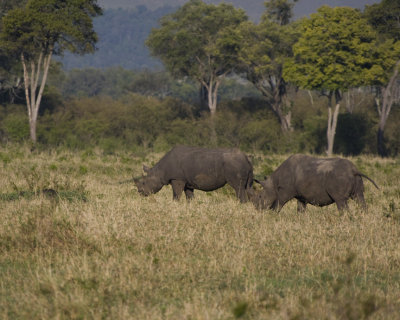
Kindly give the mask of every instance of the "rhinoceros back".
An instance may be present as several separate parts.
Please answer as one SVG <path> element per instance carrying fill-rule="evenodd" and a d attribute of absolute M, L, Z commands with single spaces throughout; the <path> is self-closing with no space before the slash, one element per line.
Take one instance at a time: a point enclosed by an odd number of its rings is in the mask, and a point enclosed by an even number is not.
<path fill-rule="evenodd" d="M 186 181 L 188 186 L 197 189 L 208 191 L 214 190 L 223 186 L 229 181 L 233 179 L 240 180 L 247 179 L 252 181 L 252 167 L 246 156 L 240 151 L 233 149 L 221 149 L 223 148 L 210 149 L 195 147 L 181 146 L 177 146 L 164 156 L 157 165 L 163 172 L 165 180 L 170 181 L 174 179 Z"/>

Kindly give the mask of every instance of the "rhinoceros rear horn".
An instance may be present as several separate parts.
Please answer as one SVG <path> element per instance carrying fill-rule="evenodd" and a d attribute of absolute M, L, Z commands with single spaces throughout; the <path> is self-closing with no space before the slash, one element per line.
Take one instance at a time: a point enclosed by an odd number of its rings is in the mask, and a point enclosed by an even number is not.
<path fill-rule="evenodd" d="M 148 166 L 144 165 L 143 166 L 143 171 L 147 173 L 149 172 L 150 168 Z"/>

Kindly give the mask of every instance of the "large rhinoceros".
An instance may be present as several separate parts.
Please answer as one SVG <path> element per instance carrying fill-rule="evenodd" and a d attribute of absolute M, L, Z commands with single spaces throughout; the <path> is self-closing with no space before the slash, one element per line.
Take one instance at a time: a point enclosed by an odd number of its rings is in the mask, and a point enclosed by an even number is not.
<path fill-rule="evenodd" d="M 364 198 L 364 189 L 362 177 L 367 178 L 378 188 L 375 182 L 364 174 L 360 173 L 352 162 L 346 159 L 338 158 L 328 158 L 322 159 L 300 154 L 296 154 L 291 156 L 280 165 L 266 180 L 262 181 L 254 180 L 263 186 L 263 190 L 252 192 L 251 199 L 255 206 L 259 209 L 271 209 L 279 211 L 290 200 L 294 198 L 297 199 L 297 210 L 300 212 L 305 210 L 307 204 L 319 206 L 325 206 L 335 202 L 339 211 L 348 208 L 347 200 L 350 198 L 357 200 L 366 210 L 366 204 Z"/>
<path fill-rule="evenodd" d="M 247 192 L 252 188 L 253 178 L 253 168 L 251 163 L 246 155 L 240 151 L 235 149 L 224 149 L 220 148 L 212 149 L 184 146 L 176 146 L 167 153 L 153 168 L 142 166 L 147 175 L 139 179 L 135 179 L 135 183 L 140 194 L 147 196 L 157 192 L 165 185 L 171 184 L 173 191 L 173 200 L 179 200 L 183 190 L 189 201 L 193 196 L 194 189 L 209 191 L 215 190 L 222 187 L 227 183 L 234 188 L 237 196 L 242 203 L 248 200 Z"/>

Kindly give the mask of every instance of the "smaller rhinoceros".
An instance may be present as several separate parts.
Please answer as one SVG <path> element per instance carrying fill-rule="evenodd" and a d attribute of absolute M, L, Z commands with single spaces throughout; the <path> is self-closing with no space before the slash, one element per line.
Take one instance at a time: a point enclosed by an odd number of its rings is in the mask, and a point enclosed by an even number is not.
<path fill-rule="evenodd" d="M 297 199 L 297 208 L 298 212 L 305 211 L 307 203 L 322 207 L 336 202 L 338 210 L 348 209 L 347 199 L 351 198 L 357 200 L 365 211 L 366 205 L 363 194 L 364 190 L 362 177 L 367 178 L 379 189 L 375 182 L 364 174 L 360 173 L 352 162 L 346 159 L 338 158 L 328 158 L 322 159 L 300 154 L 296 154 L 291 156 L 286 160 L 267 178 L 263 181 L 254 180 L 262 185 L 263 189 L 259 191 L 252 192 L 251 199 L 255 206 L 259 209 L 272 209 L 279 212 L 284 205 L 293 198 Z"/>
<path fill-rule="evenodd" d="M 251 163 L 246 155 L 238 150 L 234 149 L 225 149 L 219 148 L 213 149 L 185 146 L 176 146 L 167 153 L 153 168 L 143 167 L 147 175 L 139 179 L 135 179 L 135 183 L 140 194 L 146 196 L 156 193 L 165 185 L 171 184 L 173 191 L 173 199 L 178 200 L 184 190 L 187 200 L 193 198 L 194 189 L 209 191 L 215 190 L 222 187 L 226 184 L 232 186 L 241 202 L 244 202 L 248 200 L 247 192 L 251 189 L 253 182 L 253 168 Z"/>

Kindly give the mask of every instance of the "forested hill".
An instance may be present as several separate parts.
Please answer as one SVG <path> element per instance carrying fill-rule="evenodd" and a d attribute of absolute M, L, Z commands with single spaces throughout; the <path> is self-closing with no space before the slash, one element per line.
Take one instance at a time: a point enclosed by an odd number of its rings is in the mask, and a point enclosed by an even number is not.
<path fill-rule="evenodd" d="M 137 70 L 162 68 L 161 62 L 151 57 L 145 42 L 152 28 L 158 26 L 159 19 L 165 15 L 173 12 L 188 0 L 103 0 L 98 2 L 104 7 L 104 15 L 94 19 L 94 25 L 99 38 L 98 49 L 95 53 L 82 56 L 77 56 L 67 53 L 62 60 L 65 69 L 94 67 L 95 68 L 105 68 L 115 66 L 120 66 L 126 69 Z M 323 0 L 299 0 L 294 9 L 296 17 L 316 11 L 322 4 L 327 3 L 332 6 L 343 5 L 361 8 L 377 0 Z M 251 20 L 257 20 L 264 10 L 264 1 L 256 0 L 231 0 L 232 5 L 245 9 Z M 207 1 L 218 4 L 219 0 Z"/>
<path fill-rule="evenodd" d="M 94 67 L 95 68 L 103 68 L 115 66 L 120 66 L 126 69 L 154 69 L 161 68 L 161 63 L 157 60 L 151 57 L 145 42 L 152 28 L 158 26 L 158 22 L 161 17 L 176 10 L 178 7 L 164 6 L 151 10 L 144 6 L 139 6 L 135 8 L 119 9 L 106 9 L 103 15 L 94 19 L 94 26 L 99 38 L 97 45 L 98 49 L 94 54 L 88 54 L 84 56 L 79 56 L 66 53 L 62 61 L 65 69 Z"/>

